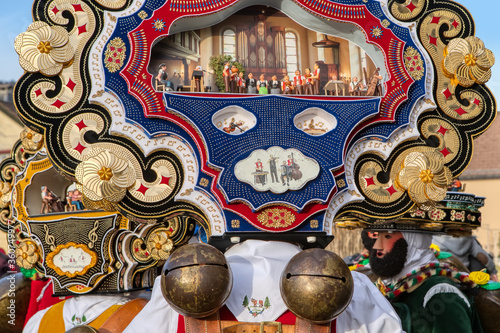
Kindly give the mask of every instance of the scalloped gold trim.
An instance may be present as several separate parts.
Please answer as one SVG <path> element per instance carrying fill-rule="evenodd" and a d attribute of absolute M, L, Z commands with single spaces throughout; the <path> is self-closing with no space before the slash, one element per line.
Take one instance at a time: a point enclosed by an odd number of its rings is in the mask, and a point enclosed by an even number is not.
<path fill-rule="evenodd" d="M 61 276 L 66 276 L 72 278 L 78 275 L 84 275 L 88 270 L 96 265 L 97 261 L 97 254 L 93 251 L 88 248 L 86 244 L 77 244 L 73 242 L 69 242 L 62 245 L 57 246 L 55 250 L 48 254 L 46 258 L 46 263 L 48 267 L 56 271 L 57 274 Z M 70 249 L 68 248 L 73 247 L 82 249 L 83 251 L 91 256 L 91 262 L 81 270 L 73 273 L 66 272 L 62 271 L 59 267 L 54 264 L 53 259 L 61 250 L 66 249 Z"/>

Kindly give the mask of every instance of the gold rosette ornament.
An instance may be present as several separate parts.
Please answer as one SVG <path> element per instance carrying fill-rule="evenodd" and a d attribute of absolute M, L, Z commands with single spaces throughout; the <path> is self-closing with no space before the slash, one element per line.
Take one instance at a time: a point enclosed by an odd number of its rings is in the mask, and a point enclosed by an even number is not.
<path fill-rule="evenodd" d="M 478 285 L 482 285 L 486 284 L 490 280 L 490 276 L 485 270 L 478 271 L 474 271 L 469 274 L 469 279 Z"/>
<path fill-rule="evenodd" d="M 122 200 L 126 193 L 127 189 L 131 187 L 135 182 L 135 173 L 132 164 L 128 161 L 117 156 L 112 151 L 101 149 L 93 149 L 86 157 L 84 161 L 79 164 L 75 170 L 75 175 L 79 184 L 76 185 L 86 198 L 95 202 L 103 202 L 104 205 L 107 202 L 116 203 Z"/>
<path fill-rule="evenodd" d="M 19 55 L 19 62 L 22 68 L 29 72 L 40 72 L 47 76 L 53 76 L 60 73 L 64 65 L 73 59 L 74 55 L 74 50 L 69 41 L 69 34 L 62 26 L 50 26 L 44 22 L 38 21 L 33 23 L 28 27 L 26 32 L 22 33 L 16 37 L 14 45 L 16 51 Z"/>
<path fill-rule="evenodd" d="M 147 242 L 147 248 L 153 259 L 158 260 L 166 260 L 169 256 L 173 248 L 173 241 L 169 237 L 168 233 L 165 231 L 159 231 L 153 233 L 148 237 Z"/>
<path fill-rule="evenodd" d="M 459 84 L 465 87 L 470 87 L 475 83 L 480 84 L 484 84 L 490 79 L 492 74 L 490 68 L 495 64 L 495 59 L 493 54 L 490 50 L 485 48 L 481 39 L 472 36 L 464 39 L 458 38 L 451 40 L 444 50 L 443 70 L 446 76 L 452 79 L 452 84 Z"/>
<path fill-rule="evenodd" d="M 452 175 L 450 171 L 444 164 L 444 158 L 442 154 L 433 150 L 432 152 L 413 152 L 407 155 L 402 164 L 402 168 L 396 179 L 396 184 L 401 188 L 408 191 L 411 199 L 420 206 L 434 206 L 436 202 L 443 200 L 446 195 L 448 185 L 452 179 Z"/>
<path fill-rule="evenodd" d="M 39 260 L 40 258 L 37 247 L 32 241 L 22 241 L 19 247 L 15 249 L 16 262 L 18 266 L 27 269 L 32 269 Z"/>
<path fill-rule="evenodd" d="M 24 128 L 20 135 L 20 138 L 23 146 L 26 150 L 31 151 L 36 151 L 40 149 L 42 147 L 43 143 L 43 135 L 28 128 Z"/>

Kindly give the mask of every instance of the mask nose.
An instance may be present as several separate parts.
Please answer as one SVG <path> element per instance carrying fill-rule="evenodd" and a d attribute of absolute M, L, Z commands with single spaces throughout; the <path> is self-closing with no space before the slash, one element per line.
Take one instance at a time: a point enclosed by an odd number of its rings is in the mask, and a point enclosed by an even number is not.
<path fill-rule="evenodd" d="M 377 252 L 377 256 L 380 251 L 381 253 L 383 249 L 381 237 L 377 238 L 373 246 L 373 250 L 376 250 Z"/>

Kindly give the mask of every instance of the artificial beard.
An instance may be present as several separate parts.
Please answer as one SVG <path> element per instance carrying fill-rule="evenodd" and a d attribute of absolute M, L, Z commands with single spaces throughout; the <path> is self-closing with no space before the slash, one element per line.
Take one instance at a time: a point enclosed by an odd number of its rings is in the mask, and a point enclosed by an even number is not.
<path fill-rule="evenodd" d="M 370 266 L 373 272 L 379 276 L 383 278 L 389 278 L 394 276 L 401 272 L 403 269 L 406 261 L 408 249 L 408 245 L 404 238 L 400 238 L 393 245 L 392 250 L 384 255 L 384 257 L 380 258 L 377 257 L 377 250 L 373 248 L 370 254 Z"/>

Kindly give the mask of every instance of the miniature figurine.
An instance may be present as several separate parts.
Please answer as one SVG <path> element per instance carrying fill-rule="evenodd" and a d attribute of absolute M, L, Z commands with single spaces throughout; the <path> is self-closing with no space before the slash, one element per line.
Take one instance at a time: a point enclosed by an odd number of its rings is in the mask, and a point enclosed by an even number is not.
<path fill-rule="evenodd" d="M 382 94 L 381 84 L 380 81 L 382 80 L 382 76 L 379 75 L 380 68 L 377 68 L 374 72 L 369 81 L 368 86 L 367 92 L 367 96 L 381 96 Z"/>
<path fill-rule="evenodd" d="M 363 87 L 363 85 L 361 81 L 358 81 L 358 79 L 355 75 L 352 79 L 352 80 L 349 85 L 349 92 L 351 95 L 352 96 L 360 96 L 361 94 L 361 90 Z"/>
<path fill-rule="evenodd" d="M 259 78 L 259 81 L 257 81 L 257 85 L 259 92 L 259 94 L 268 94 L 268 82 L 265 78 L 264 74 L 261 74 Z"/>
<path fill-rule="evenodd" d="M 42 204 L 40 213 L 43 214 L 55 212 L 62 212 L 63 208 L 60 200 L 58 196 L 53 193 L 47 186 L 42 186 L 41 189 Z"/>
<path fill-rule="evenodd" d="M 244 74 L 243 72 L 239 72 L 238 81 L 237 79 L 238 93 L 242 94 L 246 92 L 246 81 L 244 78 Z"/>
<path fill-rule="evenodd" d="M 224 64 L 223 75 L 224 82 L 225 88 L 225 92 L 228 93 L 231 91 L 231 76 L 230 69 L 229 65 L 230 65 L 229 61 Z"/>
<path fill-rule="evenodd" d="M 319 95 L 320 74 L 320 69 L 318 64 L 316 62 L 314 65 L 314 71 L 312 75 L 313 83 L 313 94 L 315 95 Z"/>
<path fill-rule="evenodd" d="M 72 194 L 71 200 L 72 206 L 73 204 L 76 208 L 76 210 L 83 210 L 84 208 L 83 204 L 82 203 L 82 196 L 81 192 L 77 189 L 75 189 Z"/>
<path fill-rule="evenodd" d="M 247 93 L 252 94 L 256 94 L 257 92 L 257 82 L 253 77 L 253 73 L 249 73 L 246 82 L 247 89 Z"/>
<path fill-rule="evenodd" d="M 195 70 L 192 74 L 191 83 L 191 92 L 203 92 L 204 90 L 204 82 L 203 71 L 201 66 L 197 66 Z"/>
<path fill-rule="evenodd" d="M 281 92 L 280 86 L 280 82 L 277 80 L 277 76 L 273 74 L 272 79 L 269 84 L 270 88 L 270 93 L 273 94 L 280 94 Z"/>
<path fill-rule="evenodd" d="M 305 76 L 304 74 L 305 79 L 304 94 L 307 95 L 313 95 L 313 80 L 310 68 L 306 68 L 305 71 Z"/>
<path fill-rule="evenodd" d="M 237 80 L 239 71 L 237 67 L 233 64 L 231 67 L 230 80 L 230 85 L 232 94 L 233 93 L 237 93 Z"/>
<path fill-rule="evenodd" d="M 166 71 L 166 64 L 163 63 L 159 65 L 159 70 L 158 74 L 156 78 L 160 84 L 165 85 L 166 88 L 169 84 L 167 78 L 168 80 L 168 75 Z"/>
<path fill-rule="evenodd" d="M 290 80 L 288 75 L 285 75 L 281 85 L 281 89 L 284 95 L 285 94 L 292 94 L 292 87 L 293 89 L 292 83 Z"/>
<path fill-rule="evenodd" d="M 73 193 L 73 191 L 68 191 L 67 195 L 66 196 L 66 200 L 65 211 L 76 211 L 76 206 L 72 205 L 71 200 Z"/>
<path fill-rule="evenodd" d="M 296 94 L 298 95 L 302 95 L 303 93 L 303 84 L 305 80 L 305 79 L 301 74 L 300 70 L 296 70 L 295 73 L 295 75 L 293 79 L 293 86 Z"/>
<path fill-rule="evenodd" d="M 462 192 L 465 190 L 465 186 L 463 187 L 462 188 L 462 184 L 459 178 L 458 177 L 454 179 L 453 180 L 449 187 L 448 186 L 448 191 L 455 192 Z"/>

